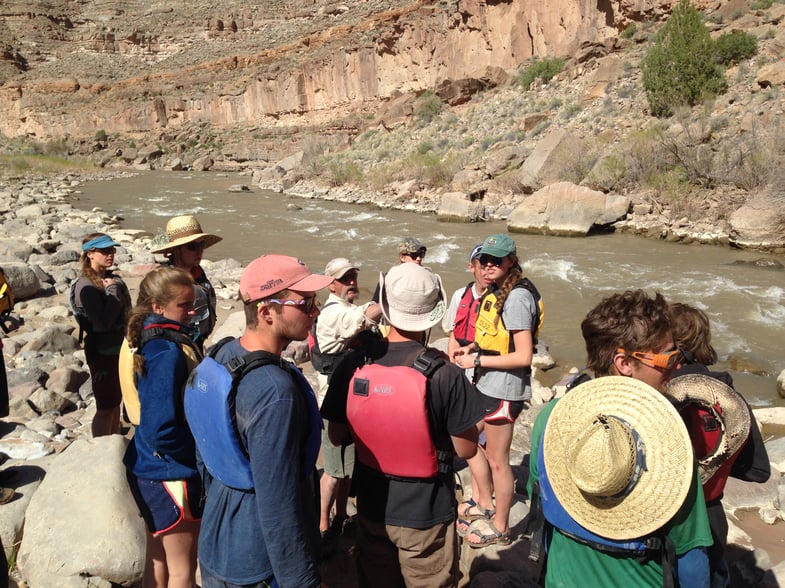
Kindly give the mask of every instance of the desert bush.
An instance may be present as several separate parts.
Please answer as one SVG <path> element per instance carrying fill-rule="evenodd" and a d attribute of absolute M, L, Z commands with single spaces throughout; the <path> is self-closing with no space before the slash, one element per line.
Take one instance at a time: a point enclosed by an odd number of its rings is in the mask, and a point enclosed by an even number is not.
<path fill-rule="evenodd" d="M 447 184 L 451 181 L 455 171 L 450 158 L 444 158 L 440 155 L 434 152 L 429 152 L 424 154 L 414 153 L 407 159 L 404 165 L 407 171 L 408 178 L 413 178 L 434 187 L 441 187 Z"/>
<path fill-rule="evenodd" d="M 632 39 L 637 31 L 637 27 L 634 22 L 630 22 L 623 30 L 621 33 L 621 37 L 625 39 Z"/>
<path fill-rule="evenodd" d="M 108 135 L 105 130 L 101 129 L 100 129 L 96 131 L 95 135 L 95 139 L 100 142 L 106 142 L 108 139 Z"/>
<path fill-rule="evenodd" d="M 756 0 L 750 4 L 750 8 L 754 10 L 765 9 L 771 8 L 773 4 L 773 0 Z"/>
<path fill-rule="evenodd" d="M 444 104 L 439 97 L 430 91 L 426 91 L 416 100 L 414 115 L 417 121 L 423 124 L 427 124 L 433 121 L 441 112 L 444 108 Z"/>
<path fill-rule="evenodd" d="M 343 158 L 337 158 L 328 160 L 325 167 L 327 175 L 327 179 L 332 186 L 340 186 L 349 183 L 357 183 L 363 179 L 363 173 L 356 161 Z"/>
<path fill-rule="evenodd" d="M 557 75 L 563 70 L 564 64 L 564 60 L 560 58 L 546 58 L 541 60 L 537 59 L 533 60 L 530 65 L 521 70 L 518 77 L 518 81 L 524 90 L 529 90 L 532 84 L 535 80 L 540 79 L 545 83 L 549 82 L 553 77 Z"/>
<path fill-rule="evenodd" d="M 757 53 L 757 39 L 754 35 L 741 31 L 735 31 L 718 36 L 714 41 L 716 58 L 717 62 L 726 65 L 737 63 L 744 59 L 751 57 Z"/>
<path fill-rule="evenodd" d="M 643 83 L 652 115 L 658 117 L 670 116 L 676 108 L 686 105 L 693 106 L 725 90 L 726 84 L 723 68 L 716 63 L 714 45 L 708 30 L 702 20 L 699 12 L 686 0 L 682 0 L 657 35 L 654 46 L 650 48 L 642 62 Z"/>
<path fill-rule="evenodd" d="M 601 156 L 602 150 L 598 141 L 592 137 L 587 139 L 577 139 L 560 143 L 553 155 L 557 168 L 555 173 L 558 177 L 579 185 L 591 171 Z"/>

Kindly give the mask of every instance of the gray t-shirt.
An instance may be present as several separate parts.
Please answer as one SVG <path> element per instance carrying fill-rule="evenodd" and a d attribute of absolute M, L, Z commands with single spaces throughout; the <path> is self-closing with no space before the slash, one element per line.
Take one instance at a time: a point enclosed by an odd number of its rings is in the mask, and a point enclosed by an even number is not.
<path fill-rule="evenodd" d="M 476 386 L 479 391 L 487 396 L 503 400 L 518 401 L 526 400 L 531 398 L 531 370 L 528 366 L 509 370 L 497 369 L 481 369 L 479 379 Z M 514 288 L 507 297 L 502 312 L 502 320 L 505 327 L 509 332 L 524 330 L 533 331 L 536 303 L 531 293 L 524 288 Z"/>

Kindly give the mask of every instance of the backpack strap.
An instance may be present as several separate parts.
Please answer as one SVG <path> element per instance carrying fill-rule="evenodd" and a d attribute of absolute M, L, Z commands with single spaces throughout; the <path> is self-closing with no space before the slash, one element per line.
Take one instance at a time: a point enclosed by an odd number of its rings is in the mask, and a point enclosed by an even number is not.
<path fill-rule="evenodd" d="M 447 359 L 442 352 L 434 348 L 428 348 L 413 361 L 412 367 L 419 372 L 424 375 L 427 380 L 430 380 L 434 373 L 446 363 Z M 441 450 L 435 448 L 439 471 L 440 474 L 452 474 L 452 452 Z"/>

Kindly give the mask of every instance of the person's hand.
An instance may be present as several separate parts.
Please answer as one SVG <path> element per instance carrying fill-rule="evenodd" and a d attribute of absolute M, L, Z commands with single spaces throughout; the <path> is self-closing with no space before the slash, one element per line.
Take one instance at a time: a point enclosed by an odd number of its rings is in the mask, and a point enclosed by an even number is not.
<path fill-rule="evenodd" d="M 103 278 L 102 281 L 103 287 L 106 288 L 116 284 L 117 282 L 115 278 Z"/>
<path fill-rule="evenodd" d="M 465 369 L 474 368 L 474 362 L 477 355 L 475 354 L 463 354 L 455 358 L 455 362 L 460 368 Z"/>
<path fill-rule="evenodd" d="M 453 351 L 451 359 L 452 362 L 460 365 L 458 359 L 469 354 L 473 351 L 474 344 L 472 343 L 466 346 L 459 347 Z"/>

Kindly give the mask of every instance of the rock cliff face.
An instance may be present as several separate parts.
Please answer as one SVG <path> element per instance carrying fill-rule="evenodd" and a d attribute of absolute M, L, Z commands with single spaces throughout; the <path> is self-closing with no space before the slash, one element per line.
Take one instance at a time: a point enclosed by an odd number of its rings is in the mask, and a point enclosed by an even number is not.
<path fill-rule="evenodd" d="M 92 136 L 99 128 L 109 133 L 145 134 L 189 123 L 207 123 L 221 127 L 254 125 L 264 127 L 323 124 L 352 114 L 368 114 L 381 102 L 402 93 L 425 91 L 446 80 L 467 78 L 490 65 L 513 72 L 531 56 L 571 55 L 590 46 L 610 45 L 629 21 L 656 17 L 672 3 L 661 0 L 547 0 L 367 1 L 342 4 L 321 0 L 306 5 L 298 0 L 265 2 L 256 9 L 242 2 L 187 3 L 170 1 L 32 2 L 9 0 L 0 9 L 0 131 L 7 136 L 31 136 L 39 138 Z"/>

